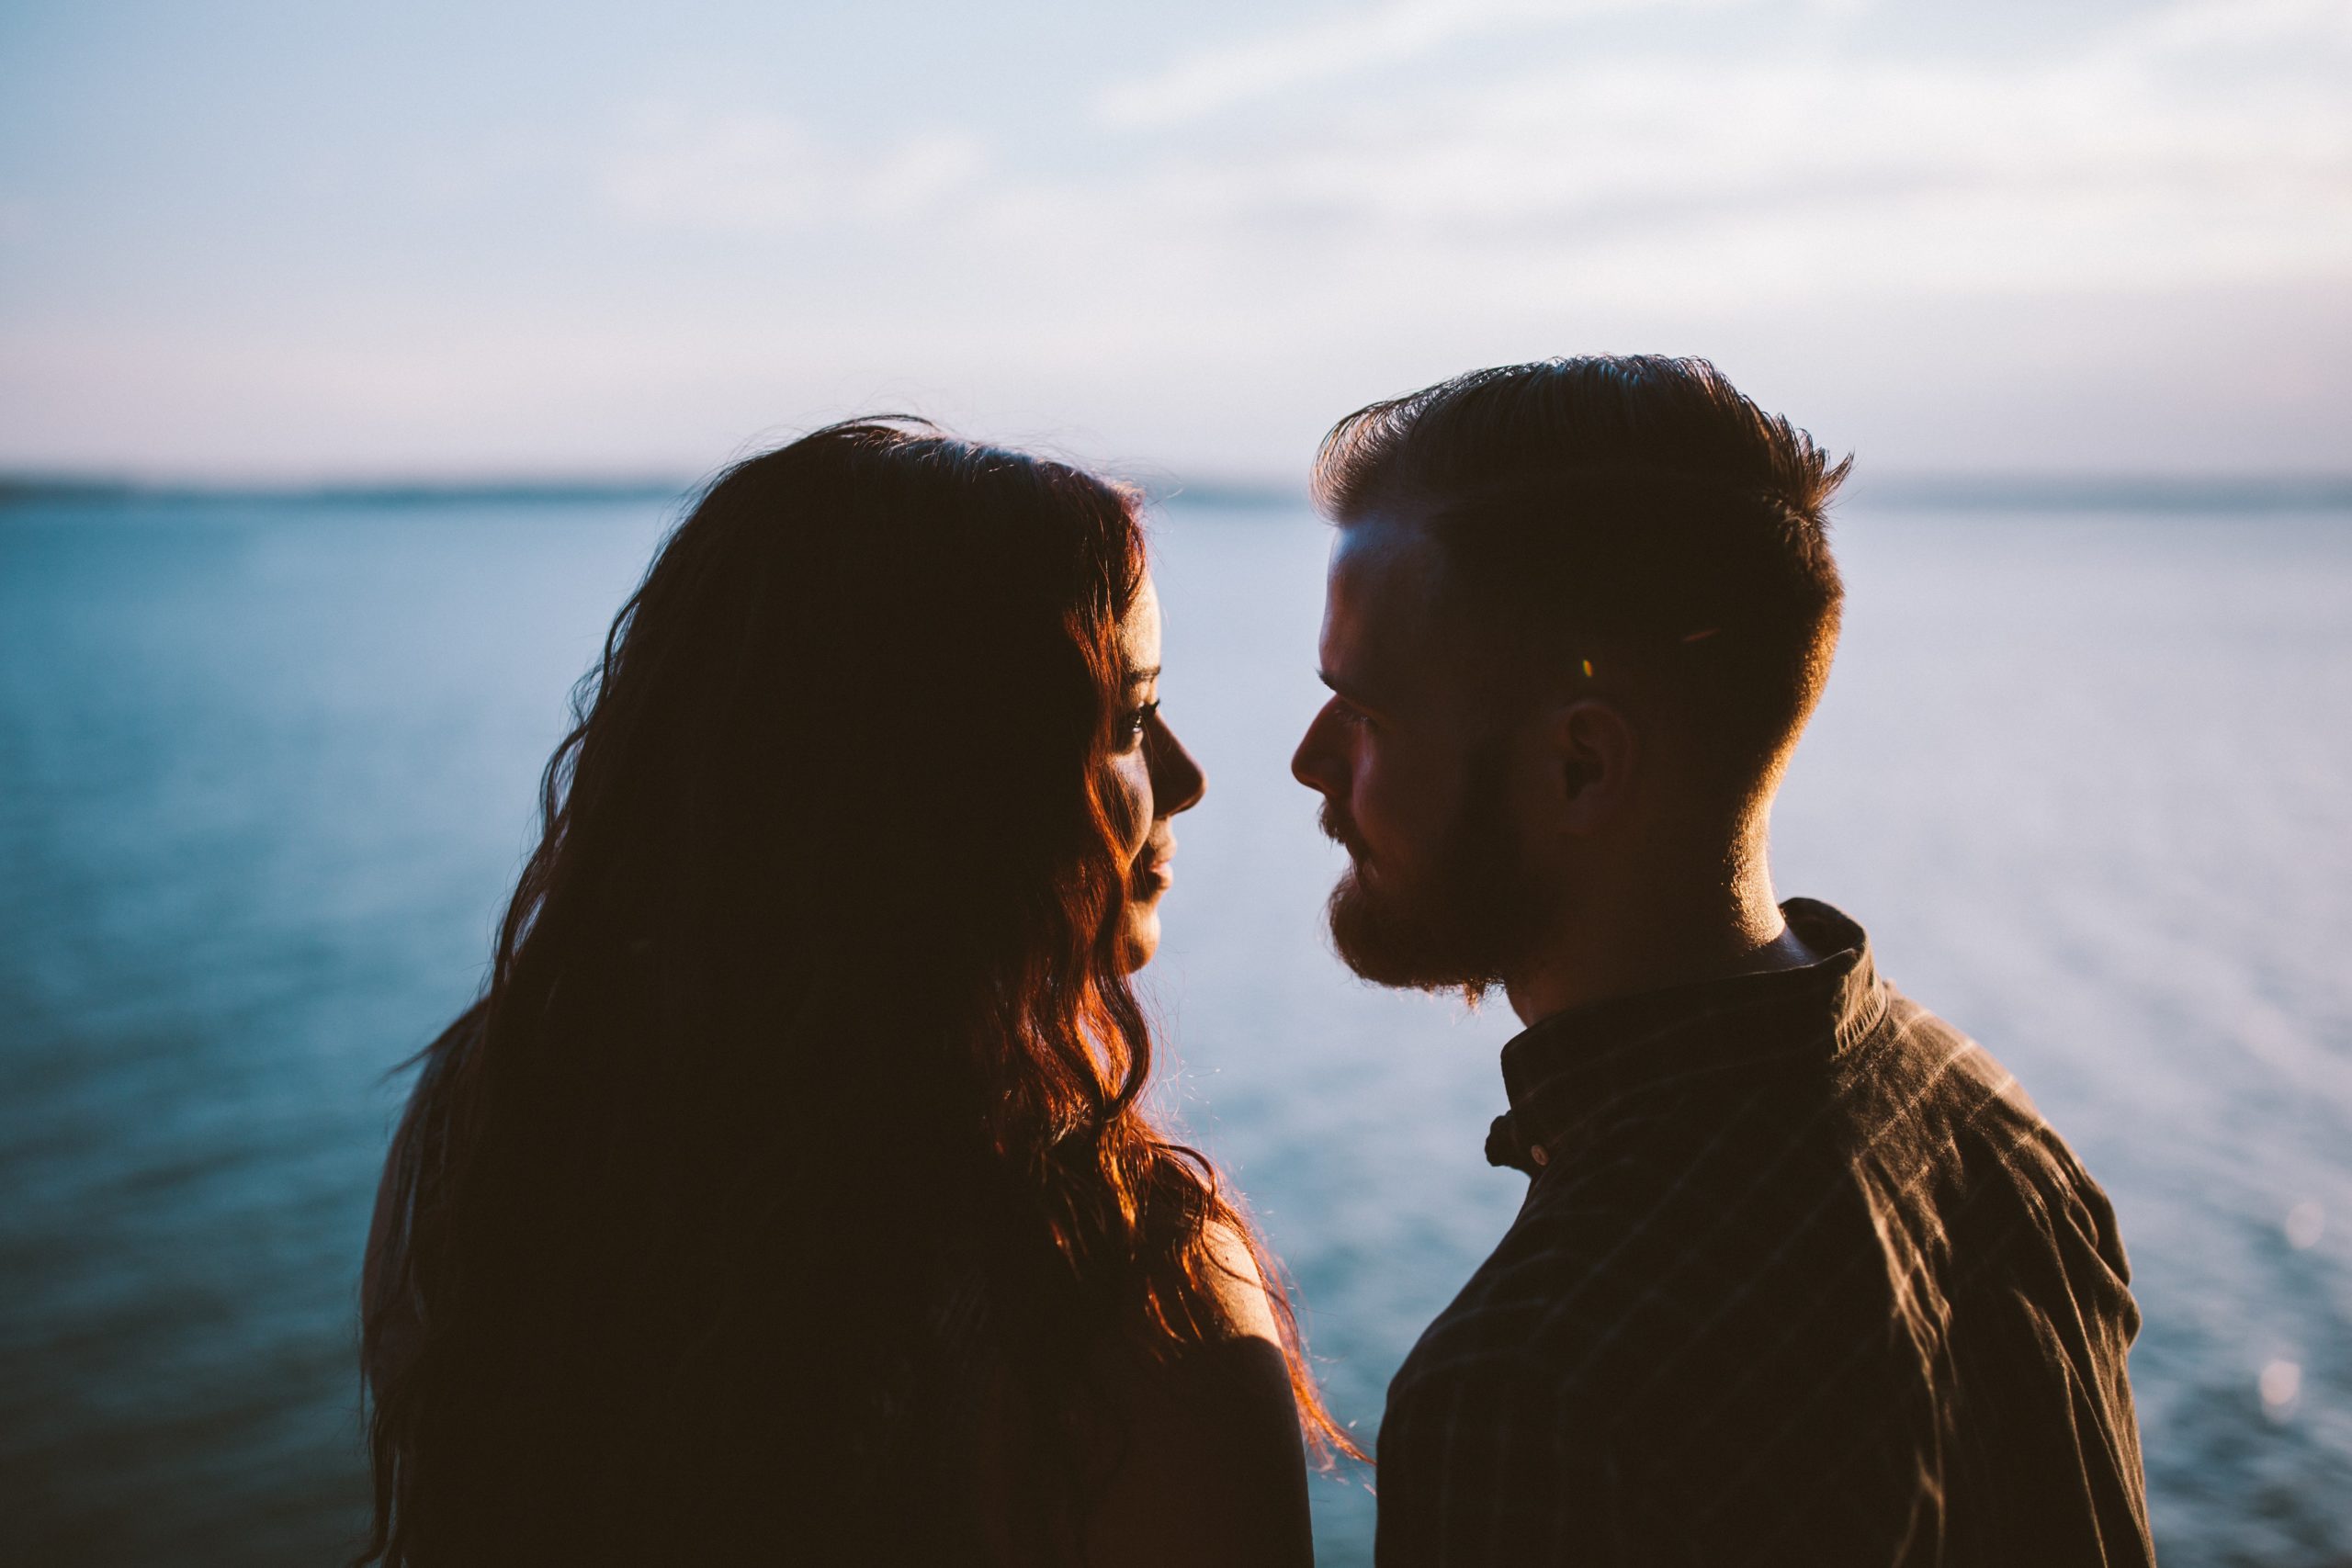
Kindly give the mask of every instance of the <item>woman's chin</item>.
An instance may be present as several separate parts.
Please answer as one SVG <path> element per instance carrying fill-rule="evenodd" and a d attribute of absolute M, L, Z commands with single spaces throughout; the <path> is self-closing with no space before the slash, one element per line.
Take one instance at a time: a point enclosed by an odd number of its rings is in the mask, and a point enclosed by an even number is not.
<path fill-rule="evenodd" d="M 1150 962 L 1159 948 L 1161 933 L 1159 913 L 1156 903 L 1148 906 L 1129 905 L 1122 940 L 1122 956 L 1125 969 L 1131 973 L 1141 969 Z"/>

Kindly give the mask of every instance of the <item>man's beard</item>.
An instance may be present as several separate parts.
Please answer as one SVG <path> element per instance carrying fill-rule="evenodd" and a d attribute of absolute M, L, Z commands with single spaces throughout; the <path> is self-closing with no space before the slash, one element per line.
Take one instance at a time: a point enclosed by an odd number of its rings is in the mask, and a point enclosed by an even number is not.
<path fill-rule="evenodd" d="M 1528 874 L 1510 829 L 1503 748 L 1498 743 L 1476 749 L 1469 759 L 1461 803 L 1428 875 L 1411 886 L 1374 886 L 1358 870 L 1364 853 L 1351 825 L 1328 798 L 1321 813 L 1324 831 L 1349 850 L 1352 863 L 1330 894 L 1327 913 L 1335 949 L 1353 973 L 1378 985 L 1433 991 L 1458 990 L 1473 1002 L 1498 985 L 1543 926 L 1550 902 Z"/>

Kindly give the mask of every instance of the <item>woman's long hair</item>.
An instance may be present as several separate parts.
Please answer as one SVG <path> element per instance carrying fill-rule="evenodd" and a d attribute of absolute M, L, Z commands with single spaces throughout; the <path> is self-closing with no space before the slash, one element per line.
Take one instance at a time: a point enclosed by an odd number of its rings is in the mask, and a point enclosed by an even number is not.
<path fill-rule="evenodd" d="M 1272 1266 L 1204 1160 L 1160 1134 L 1139 1107 L 1153 1047 L 1119 947 L 1131 832 L 1100 764 L 1125 696 L 1117 630 L 1145 570 L 1134 496 L 1070 468 L 890 420 L 837 424 L 726 471 L 680 524 L 616 619 L 543 782 L 544 831 L 506 910 L 485 996 L 431 1046 L 388 1166 L 364 1306 L 375 1513 L 364 1562 L 958 1560 L 990 1536 L 1039 1561 L 1063 1551 L 1109 1459 L 1089 1363 L 1121 1335 L 1172 1354 L 1217 1332 L 1209 1232 L 1229 1227 Z M 1280 1286 L 1270 1289 L 1310 1438 L 1353 1451 L 1318 1404 Z"/>

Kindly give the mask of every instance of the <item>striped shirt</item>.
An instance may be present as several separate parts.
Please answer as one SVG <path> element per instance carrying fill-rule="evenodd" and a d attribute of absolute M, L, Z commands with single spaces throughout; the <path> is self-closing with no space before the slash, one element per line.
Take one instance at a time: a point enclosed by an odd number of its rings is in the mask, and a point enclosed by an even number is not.
<path fill-rule="evenodd" d="M 1862 931 L 1830 907 L 1800 898 L 1783 911 L 1820 962 L 1599 1003 L 1543 1021 L 1503 1048 L 1510 1109 L 1489 1136 L 1488 1157 L 1532 1176 L 1521 1211 L 1496 1250 L 1423 1336 L 1393 1382 L 1379 1440 L 1378 1562 L 1385 1568 L 1543 1564 L 2070 1565 L 2153 1563 L 2126 1354 L 2139 1321 L 2110 1203 L 2007 1073 L 1984 1050 L 1879 979 Z"/>

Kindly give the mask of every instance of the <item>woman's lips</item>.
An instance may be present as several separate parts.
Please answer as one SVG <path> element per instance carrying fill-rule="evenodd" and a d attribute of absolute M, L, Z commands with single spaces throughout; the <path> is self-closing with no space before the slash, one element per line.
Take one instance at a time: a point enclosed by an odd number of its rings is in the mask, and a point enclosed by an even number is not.
<path fill-rule="evenodd" d="M 1175 849 L 1174 843 L 1171 841 L 1148 847 L 1136 861 L 1134 875 L 1137 883 L 1152 886 L 1156 890 L 1164 890 L 1172 881 L 1172 863 Z"/>

